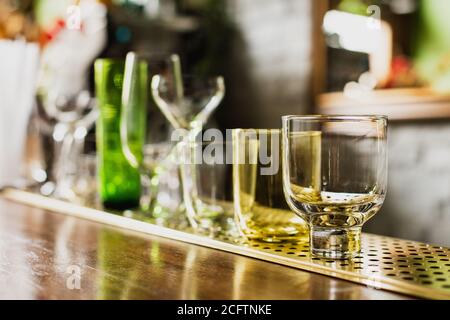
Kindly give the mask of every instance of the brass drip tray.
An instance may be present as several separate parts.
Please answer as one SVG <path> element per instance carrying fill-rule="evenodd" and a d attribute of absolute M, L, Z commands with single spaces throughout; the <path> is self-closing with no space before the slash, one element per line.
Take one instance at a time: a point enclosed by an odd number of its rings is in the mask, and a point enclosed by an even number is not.
<path fill-rule="evenodd" d="M 252 242 L 238 241 L 225 237 L 210 238 L 196 234 L 184 223 L 172 223 L 168 226 L 162 226 L 150 223 L 143 218 L 136 215 L 120 215 L 65 202 L 24 191 L 12 189 L 7 189 L 0 192 L 1 196 L 8 199 L 49 210 L 143 233 L 159 236 L 234 253 L 329 276 L 354 282 L 381 289 L 423 298 L 436 299 L 450 299 L 450 249 L 422 243 L 369 234 L 362 234 L 362 250 L 359 256 L 350 260 L 337 260 L 317 258 L 310 255 L 308 242 L 306 238 L 295 243 L 270 244 L 258 242 Z"/>

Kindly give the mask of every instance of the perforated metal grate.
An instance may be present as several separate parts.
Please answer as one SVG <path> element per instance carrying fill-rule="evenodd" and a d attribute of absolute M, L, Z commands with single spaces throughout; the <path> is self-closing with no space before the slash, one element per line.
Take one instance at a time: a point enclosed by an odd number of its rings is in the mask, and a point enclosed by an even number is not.
<path fill-rule="evenodd" d="M 341 278 L 364 283 L 375 287 L 384 288 L 423 297 L 450 299 L 450 249 L 421 243 L 368 234 L 363 234 L 362 243 L 362 250 L 359 256 L 350 260 L 337 260 L 318 258 L 311 256 L 307 239 L 293 244 L 275 244 L 253 243 L 245 244 L 255 250 L 264 251 L 282 257 L 287 257 L 297 260 L 301 264 L 312 264 L 312 271 L 316 271 Z M 346 277 L 346 273 L 351 273 L 350 278 Z M 397 290 L 391 288 L 396 286 Z"/>
<path fill-rule="evenodd" d="M 362 234 L 362 250 L 359 256 L 350 260 L 336 260 L 317 258 L 310 255 L 307 237 L 295 243 L 269 244 L 268 243 L 239 241 L 225 236 L 212 238 L 194 234 L 185 223 L 171 223 L 169 228 L 142 221 L 142 217 L 131 215 L 123 216 L 80 206 L 22 191 L 9 189 L 0 193 L 4 197 L 16 201 L 57 212 L 127 229 L 177 240 L 247 256 L 329 276 L 355 282 L 373 287 L 425 298 L 438 299 L 450 299 L 450 248 L 429 245 L 422 243 L 369 234 Z"/>

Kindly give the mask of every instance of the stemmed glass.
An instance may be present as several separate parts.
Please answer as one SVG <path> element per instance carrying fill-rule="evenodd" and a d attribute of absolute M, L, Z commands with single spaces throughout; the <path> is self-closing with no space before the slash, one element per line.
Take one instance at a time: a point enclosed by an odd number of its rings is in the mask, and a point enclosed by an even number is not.
<path fill-rule="evenodd" d="M 53 124 L 52 135 L 54 146 L 54 158 L 50 181 L 47 182 L 47 193 L 52 194 L 56 197 L 72 201 L 76 196 L 73 190 L 73 179 L 76 173 L 77 162 L 83 151 L 85 139 L 89 130 L 94 124 L 98 116 L 95 100 L 87 90 L 69 94 L 64 94 L 56 90 L 49 89 L 48 91 L 40 89 L 37 95 L 37 104 L 39 113 L 47 122 Z M 49 184 L 52 188 L 48 188 Z"/>
<path fill-rule="evenodd" d="M 204 125 L 223 99 L 225 94 L 225 86 L 223 77 L 220 76 L 208 78 L 204 78 L 190 75 L 182 75 L 181 66 L 177 56 L 171 56 L 171 72 L 167 74 L 158 74 L 153 76 L 151 84 L 152 95 L 156 104 L 175 129 L 193 130 L 200 126 Z"/>
<path fill-rule="evenodd" d="M 282 133 L 283 159 L 283 187 L 286 199 L 291 209 L 308 222 L 310 230 L 310 249 L 313 255 L 329 258 L 344 259 L 356 256 L 360 252 L 361 226 L 377 213 L 384 202 L 387 186 L 387 118 L 380 116 L 286 116 L 282 118 L 283 128 Z"/>

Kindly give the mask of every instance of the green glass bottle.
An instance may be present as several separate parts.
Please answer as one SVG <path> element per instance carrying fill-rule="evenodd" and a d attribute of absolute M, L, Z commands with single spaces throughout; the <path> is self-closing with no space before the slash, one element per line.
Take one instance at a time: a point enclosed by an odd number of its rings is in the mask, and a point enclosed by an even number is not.
<path fill-rule="evenodd" d="M 103 59 L 98 59 L 95 63 L 95 77 L 96 95 L 100 112 L 100 116 L 97 123 L 96 135 L 98 160 L 98 168 L 99 188 L 100 198 L 106 208 L 115 209 L 125 209 L 138 207 L 141 191 L 140 175 L 137 169 L 133 168 L 129 163 L 123 154 L 120 133 L 120 125 L 122 89 L 125 64 L 123 60 Z M 136 123 L 136 134 L 133 141 L 134 147 L 142 150 L 144 138 L 144 129 L 140 123 Z M 145 118 L 145 102 L 140 99 L 136 99 L 142 106 L 142 118 Z"/>

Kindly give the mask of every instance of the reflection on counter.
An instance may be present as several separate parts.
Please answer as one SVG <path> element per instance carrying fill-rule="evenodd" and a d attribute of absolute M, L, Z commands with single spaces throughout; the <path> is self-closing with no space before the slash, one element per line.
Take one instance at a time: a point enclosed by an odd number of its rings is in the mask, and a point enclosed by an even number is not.
<path fill-rule="evenodd" d="M 105 227 L 99 224 L 17 204 L 0 199 L 0 297 L 11 299 L 92 299 L 103 297 L 118 299 L 126 297 L 140 299 L 179 299 L 183 298 L 216 299 L 334 299 L 350 297 L 364 299 L 400 299 L 408 297 L 363 286 L 254 259 L 157 237 L 140 235 L 113 228 Z M 81 273 L 80 290 L 67 287 L 67 279 L 72 275 L 66 271 L 68 266 L 79 266 Z"/>

